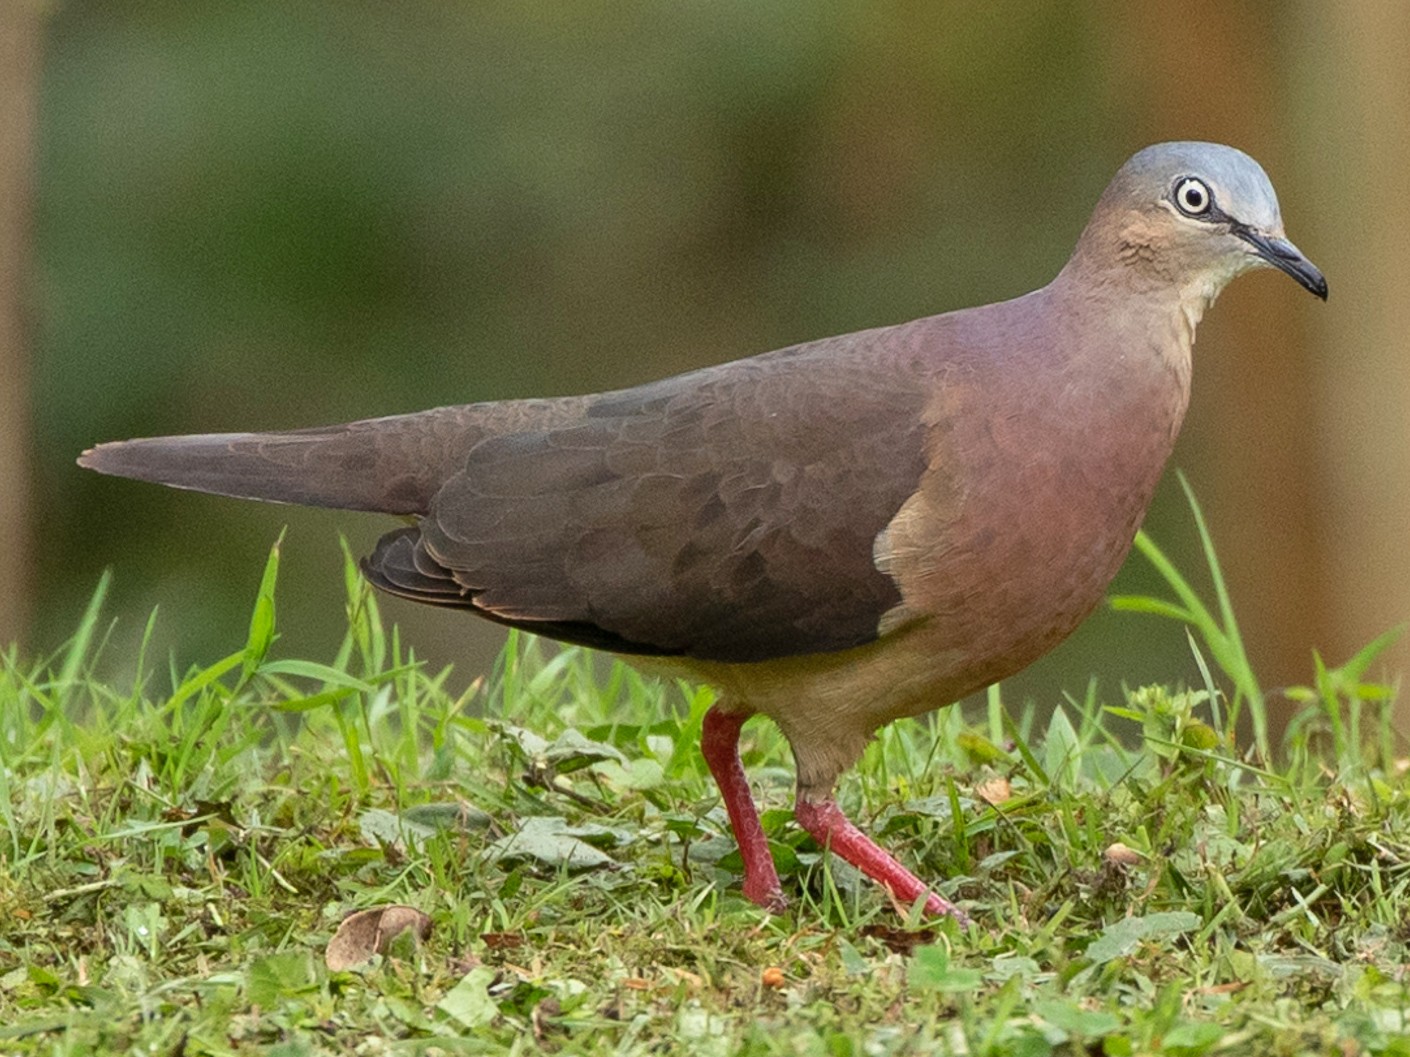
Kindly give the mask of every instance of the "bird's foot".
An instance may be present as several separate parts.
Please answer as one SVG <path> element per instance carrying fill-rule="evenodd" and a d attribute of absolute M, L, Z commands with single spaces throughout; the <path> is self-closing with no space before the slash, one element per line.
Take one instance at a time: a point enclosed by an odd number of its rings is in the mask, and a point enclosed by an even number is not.
<path fill-rule="evenodd" d="M 726 712 L 716 706 L 707 711 L 703 719 L 701 751 L 719 787 L 744 864 L 743 894 L 751 901 L 771 912 L 783 912 L 787 904 L 738 753 L 738 737 L 748 714 Z"/>
<path fill-rule="evenodd" d="M 832 799 L 813 802 L 799 798 L 795 805 L 795 819 L 821 845 L 888 889 L 898 901 L 909 905 L 921 896 L 925 896 L 924 910 L 929 914 L 953 916 L 960 924 L 967 924 L 968 918 L 961 910 L 942 898 L 854 825 Z"/>
<path fill-rule="evenodd" d="M 788 902 L 782 891 L 776 876 L 771 879 L 751 876 L 747 872 L 742 887 L 742 893 L 747 899 L 771 913 L 784 913 L 788 907 Z"/>

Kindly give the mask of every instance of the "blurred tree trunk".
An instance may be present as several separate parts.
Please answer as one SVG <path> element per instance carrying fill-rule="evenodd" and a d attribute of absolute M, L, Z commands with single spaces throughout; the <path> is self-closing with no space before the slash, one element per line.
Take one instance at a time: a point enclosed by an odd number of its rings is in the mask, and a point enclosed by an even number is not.
<path fill-rule="evenodd" d="M 1119 5 L 1113 9 L 1115 54 L 1129 62 L 1136 117 L 1147 140 L 1194 133 L 1210 124 L 1265 165 L 1279 191 L 1290 236 L 1328 275 L 1332 298 L 1323 306 L 1269 276 L 1236 282 L 1203 324 L 1196 353 L 1195 389 L 1182 457 L 1207 508 L 1256 671 L 1268 688 L 1311 679 L 1311 649 L 1336 665 L 1389 627 L 1410 618 L 1410 381 L 1410 221 L 1405 185 L 1410 166 L 1410 4 L 1395 0 L 1341 4 L 1231 5 L 1219 0 L 1189 0 L 1181 5 Z M 1403 639 L 1371 677 L 1402 672 L 1410 662 L 1410 641 Z M 1274 49 L 1250 43 L 1279 37 L 1295 42 L 1296 64 L 1274 67 Z M 1190 26 L 1200 26 L 1198 46 L 1191 45 Z"/>
<path fill-rule="evenodd" d="M 27 338 L 29 227 L 33 180 L 33 158 L 43 22 L 46 6 L 38 0 L 0 0 L 0 646 L 21 639 L 25 633 L 31 596 L 30 433 Z"/>
<path fill-rule="evenodd" d="M 1255 670 L 1267 688 L 1310 679 L 1312 647 L 1328 647 L 1333 624 L 1326 607 L 1325 539 L 1318 521 L 1317 434 L 1307 426 L 1317 418 L 1310 371 L 1312 327 L 1326 308 L 1277 275 L 1249 276 L 1232 285 L 1202 323 L 1195 350 L 1194 388 L 1189 416 L 1173 464 L 1186 469 L 1206 512 Z M 1277 33 L 1281 8 L 1229 4 L 1221 0 L 1189 0 L 1179 5 L 1118 4 L 1116 54 L 1126 62 L 1141 132 L 1132 143 L 1178 138 L 1199 138 L 1202 127 L 1217 127 L 1223 139 L 1253 156 L 1267 169 L 1282 201 L 1290 237 L 1328 272 L 1334 300 L 1341 297 L 1336 270 L 1317 252 L 1321 244 L 1311 235 L 1316 201 L 1305 189 L 1314 145 L 1298 138 L 1309 133 L 1293 121 L 1288 72 L 1274 67 L 1274 49 L 1248 45 L 1254 11 L 1265 20 L 1254 40 Z M 1200 26 L 1197 45 L 1191 40 L 1190 26 Z M 1198 575 L 1197 557 L 1186 571 Z M 1176 523 L 1189 524 L 1183 508 Z"/>
<path fill-rule="evenodd" d="M 1410 618 L 1410 402 L 1410 209 L 1406 205 L 1410 161 L 1410 7 L 1401 0 L 1368 0 L 1350 4 L 1311 4 L 1298 8 L 1305 65 L 1290 72 L 1300 83 L 1298 123 L 1320 133 L 1307 147 L 1310 198 L 1317 206 L 1309 225 L 1326 233 L 1322 243 L 1336 248 L 1323 264 L 1333 291 L 1328 311 L 1317 318 L 1321 355 L 1309 366 L 1318 413 L 1316 424 L 1324 497 L 1319 510 L 1330 584 L 1329 609 L 1339 633 L 1325 653 L 1335 663 L 1385 630 Z M 1372 676 L 1403 673 L 1410 664 L 1410 643 L 1404 635 Z M 1337 284 L 1338 273 L 1356 276 L 1356 282 Z M 1406 716 L 1410 703 L 1402 694 L 1399 713 Z"/>

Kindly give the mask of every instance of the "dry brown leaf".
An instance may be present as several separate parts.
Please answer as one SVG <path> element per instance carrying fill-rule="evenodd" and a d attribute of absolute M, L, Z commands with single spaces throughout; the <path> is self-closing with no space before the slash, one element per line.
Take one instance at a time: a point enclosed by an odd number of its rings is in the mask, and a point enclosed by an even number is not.
<path fill-rule="evenodd" d="M 345 971 L 365 965 L 376 955 L 384 953 L 393 939 L 405 932 L 412 931 L 418 942 L 428 938 L 431 928 L 431 918 L 413 907 L 393 904 L 355 912 L 344 919 L 329 942 L 325 954 L 325 962 L 330 971 Z"/>
<path fill-rule="evenodd" d="M 1120 842 L 1114 842 L 1105 849 L 1104 858 L 1106 862 L 1121 865 L 1134 865 L 1139 863 L 1145 858 L 1142 853 Z"/>
<path fill-rule="evenodd" d="M 1195 993 L 1201 994 L 1216 995 L 1234 994 L 1248 986 L 1248 981 L 1233 981 L 1224 984 L 1210 985 L 1195 989 Z"/>
<path fill-rule="evenodd" d="M 872 924 L 861 927 L 860 935 L 878 940 L 892 951 L 909 957 L 917 946 L 933 942 L 936 936 L 936 930 L 928 928 L 912 930 L 899 929 L 879 924 Z"/>
<path fill-rule="evenodd" d="M 513 932 L 488 932 L 481 935 L 482 940 L 488 949 L 492 950 L 511 949 L 523 946 L 528 940 L 523 933 Z"/>
<path fill-rule="evenodd" d="M 991 805 L 997 805 L 1005 802 L 1011 798 L 1012 794 L 1011 785 L 1008 779 L 1002 776 L 996 776 L 982 780 L 976 784 L 974 791 L 978 797 Z"/>
<path fill-rule="evenodd" d="M 560 1016 L 562 1012 L 560 1004 L 555 998 L 550 997 L 542 1000 L 535 1005 L 531 1014 L 531 1024 L 535 1040 L 542 1044 L 551 1032 L 564 1030 L 554 1026 L 551 1019 Z"/>
<path fill-rule="evenodd" d="M 698 990 L 704 987 L 704 978 L 697 974 L 678 967 L 666 967 L 667 971 L 675 976 L 679 981 L 684 983 L 694 990 Z"/>

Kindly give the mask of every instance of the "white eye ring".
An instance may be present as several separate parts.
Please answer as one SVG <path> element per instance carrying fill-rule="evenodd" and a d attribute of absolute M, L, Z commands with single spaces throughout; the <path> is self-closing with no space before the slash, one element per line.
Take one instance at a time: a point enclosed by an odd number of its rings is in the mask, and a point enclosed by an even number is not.
<path fill-rule="evenodd" d="M 1173 193 L 1174 202 L 1179 210 L 1187 216 L 1201 216 L 1209 211 L 1212 201 L 1212 195 L 1207 185 L 1202 181 L 1193 177 L 1185 177 L 1178 182 Z"/>

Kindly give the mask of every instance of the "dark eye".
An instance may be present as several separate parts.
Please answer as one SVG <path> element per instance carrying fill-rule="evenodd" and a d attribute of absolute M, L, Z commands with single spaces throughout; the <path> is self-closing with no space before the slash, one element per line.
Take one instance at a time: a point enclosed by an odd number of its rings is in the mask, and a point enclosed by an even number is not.
<path fill-rule="evenodd" d="M 1174 189 L 1173 196 L 1175 203 L 1182 213 L 1192 217 L 1204 215 L 1209 211 L 1212 200 L 1211 192 L 1205 183 L 1195 177 L 1185 177 L 1178 181 Z"/>

